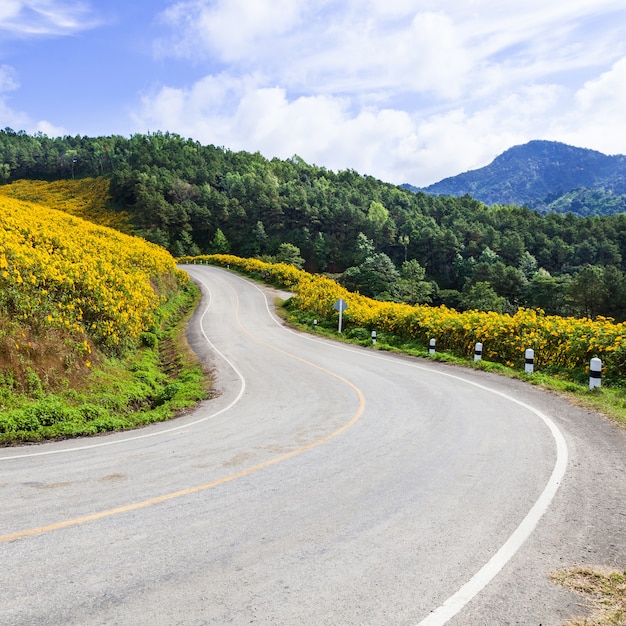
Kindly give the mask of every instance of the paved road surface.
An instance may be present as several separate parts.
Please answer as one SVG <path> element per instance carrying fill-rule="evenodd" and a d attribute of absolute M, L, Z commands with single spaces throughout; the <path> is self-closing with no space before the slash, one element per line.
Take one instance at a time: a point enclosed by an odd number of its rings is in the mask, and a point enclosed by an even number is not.
<path fill-rule="evenodd" d="M 521 383 L 482 373 L 335 343 L 290 331 L 273 317 L 266 293 L 257 286 L 218 268 L 188 266 L 188 271 L 203 287 L 205 298 L 190 326 L 189 341 L 215 371 L 220 395 L 183 418 L 136 431 L 95 438 L 0 450 L 0 624 L 312 624 L 317 625 L 556 624 L 581 611 L 578 598 L 548 582 L 548 571 L 580 562 L 626 568 L 625 433 L 602 418 Z"/>

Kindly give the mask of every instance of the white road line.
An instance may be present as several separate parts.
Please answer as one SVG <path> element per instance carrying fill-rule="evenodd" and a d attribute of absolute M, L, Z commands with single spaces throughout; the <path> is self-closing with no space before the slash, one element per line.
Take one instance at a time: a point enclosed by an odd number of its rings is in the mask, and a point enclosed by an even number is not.
<path fill-rule="evenodd" d="M 233 401 L 227 406 L 216 412 L 204 417 L 182 425 L 150 433 L 79 446 L 28 453 L 22 453 L 9 456 L 0 456 L 0 462 L 10 460 L 53 455 L 93 449 L 156 437 L 180 431 L 212 419 L 228 411 L 239 402 L 245 391 L 246 383 L 244 376 L 239 370 L 209 339 L 204 329 L 203 322 L 212 304 L 212 295 L 210 289 L 205 282 L 199 279 L 207 291 L 209 297 L 209 301 L 200 319 L 200 327 L 205 340 L 212 350 L 222 358 L 235 373 L 239 379 L 241 384 L 239 392 Z"/>
<path fill-rule="evenodd" d="M 490 583 L 519 550 L 534 530 L 542 517 L 548 509 L 566 473 L 568 458 L 568 448 L 563 434 L 550 417 L 532 406 L 509 395 L 481 384 L 450 373 L 442 372 L 426 366 L 405 362 L 406 366 L 454 379 L 501 397 L 529 411 L 541 419 L 550 431 L 555 441 L 556 459 L 551 475 L 542 493 L 514 532 L 491 558 L 471 579 L 420 622 L 416 626 L 443 626 L 466 606 L 486 585 Z M 305 335 L 308 340 L 332 346 L 337 349 L 369 356 L 380 360 L 391 361 L 397 364 L 404 361 L 387 357 L 368 350 L 359 350 L 340 344 Z M 271 311 L 267 298 L 260 288 L 255 285 L 265 298 L 267 310 L 278 326 L 290 333 L 299 334 L 283 325 Z"/>
<path fill-rule="evenodd" d="M 456 375 L 436 370 L 425 366 L 404 362 L 409 367 L 437 374 L 460 381 L 501 397 L 526 409 L 541 419 L 551 432 L 556 444 L 556 461 L 550 477 L 541 495 L 513 533 L 494 555 L 471 579 L 420 622 L 416 626 L 442 626 L 458 613 L 493 579 L 518 551 L 533 531 L 549 507 L 566 472 L 568 456 L 568 449 L 563 435 L 551 418 L 535 408 L 509 395 Z M 101 447 L 171 433 L 204 422 L 217 416 L 232 408 L 242 397 L 246 386 L 245 379 L 233 363 L 219 351 L 209 339 L 204 330 L 202 323 L 211 305 L 211 293 L 205 282 L 198 279 L 209 293 L 209 302 L 200 320 L 201 329 L 205 339 L 209 345 L 235 372 L 241 381 L 241 388 L 236 398 L 226 407 L 211 415 L 183 425 L 162 431 L 118 440 L 78 447 L 2 457 L 0 461 L 12 459 L 49 455 Z M 323 343 L 336 349 L 357 353 L 381 360 L 392 361 L 397 364 L 404 361 L 387 357 L 365 350 L 359 350 L 292 331 L 284 326 L 271 311 L 266 294 L 256 285 L 253 286 L 264 296 L 267 311 L 276 324 L 285 331 L 318 343 Z"/>

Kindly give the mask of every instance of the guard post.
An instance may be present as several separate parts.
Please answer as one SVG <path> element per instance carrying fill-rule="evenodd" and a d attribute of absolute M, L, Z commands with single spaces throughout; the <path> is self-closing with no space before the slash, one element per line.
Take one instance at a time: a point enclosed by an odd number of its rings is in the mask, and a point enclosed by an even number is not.
<path fill-rule="evenodd" d="M 525 352 L 525 373 L 530 374 L 534 372 L 534 349 L 527 349 Z"/>
<path fill-rule="evenodd" d="M 590 390 L 601 387 L 601 375 L 602 363 L 601 359 L 597 358 L 591 358 L 590 365 L 590 371 L 589 386 Z"/>

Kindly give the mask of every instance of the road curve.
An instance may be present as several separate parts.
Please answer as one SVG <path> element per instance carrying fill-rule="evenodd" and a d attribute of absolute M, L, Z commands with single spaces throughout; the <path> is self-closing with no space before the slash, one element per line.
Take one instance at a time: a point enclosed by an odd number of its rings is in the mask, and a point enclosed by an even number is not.
<path fill-rule="evenodd" d="M 626 488 L 622 477 L 626 452 L 623 432 L 601 418 L 516 381 L 336 343 L 293 332 L 273 317 L 264 289 L 222 269 L 190 265 L 186 269 L 202 287 L 205 297 L 189 328 L 190 344 L 215 371 L 218 396 L 183 418 L 141 430 L 96 438 L 0 450 L 0 559 L 0 624 L 411 624 L 556 624 L 580 611 L 575 598 L 547 582 L 548 571 L 580 561 L 625 567 Z"/>

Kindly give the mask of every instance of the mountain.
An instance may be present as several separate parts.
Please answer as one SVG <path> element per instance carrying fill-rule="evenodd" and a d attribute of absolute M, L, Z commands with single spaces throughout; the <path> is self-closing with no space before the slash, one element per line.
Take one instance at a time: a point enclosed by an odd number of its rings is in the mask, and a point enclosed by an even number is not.
<path fill-rule="evenodd" d="M 542 212 L 572 212 L 580 215 L 607 214 L 626 212 L 626 155 L 608 156 L 598 151 L 574 147 L 558 142 L 535 140 L 523 145 L 513 147 L 507 150 L 485 167 L 448 178 L 424 188 L 406 187 L 416 191 L 422 191 L 434 195 L 462 196 L 467 194 L 489 205 L 498 204 L 510 204 L 527 206 Z"/>

